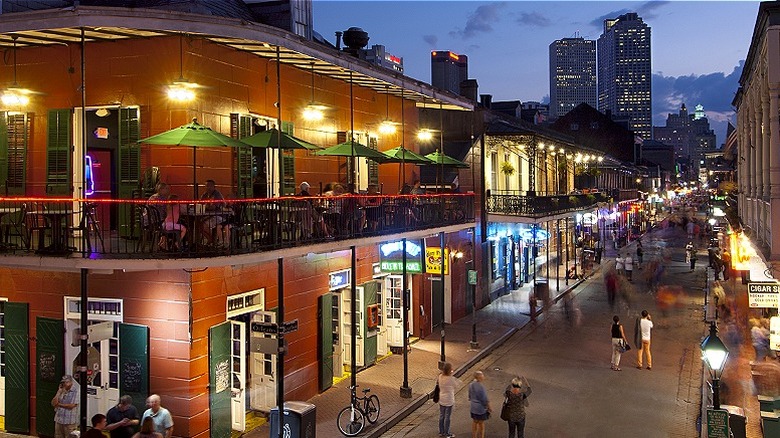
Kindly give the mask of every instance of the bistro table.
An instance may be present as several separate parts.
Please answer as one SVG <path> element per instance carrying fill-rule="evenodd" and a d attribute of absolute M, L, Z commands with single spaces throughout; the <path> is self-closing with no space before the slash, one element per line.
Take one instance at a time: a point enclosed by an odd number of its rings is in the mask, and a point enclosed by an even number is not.
<path fill-rule="evenodd" d="M 4 223 L 0 229 L 0 232 L 2 232 L 0 243 L 0 251 L 8 250 L 8 249 L 13 247 L 14 245 L 9 242 L 8 239 L 10 232 L 4 228 L 14 226 L 14 224 L 8 223 Z M 9 214 L 14 214 L 20 212 L 22 208 L 14 207 L 2 207 L 0 210 L 0 222 L 3 217 Z"/>
<path fill-rule="evenodd" d="M 223 217 L 223 221 L 221 225 L 229 224 L 229 219 L 233 214 L 233 210 L 227 207 L 216 210 L 206 210 L 202 208 L 197 208 L 197 206 L 189 205 L 186 209 L 181 211 L 180 216 L 184 217 L 188 231 L 185 237 L 189 237 L 191 250 L 196 251 L 200 245 L 203 235 L 201 228 L 204 221 L 212 217 Z"/>
<path fill-rule="evenodd" d="M 50 245 L 45 247 L 39 247 L 35 252 L 43 255 L 66 255 L 72 253 L 72 249 L 67 246 L 67 220 L 69 216 L 73 214 L 73 210 L 69 209 L 45 209 L 47 210 L 29 212 L 29 213 L 43 216 L 46 221 L 46 227 L 52 231 L 52 241 Z"/>

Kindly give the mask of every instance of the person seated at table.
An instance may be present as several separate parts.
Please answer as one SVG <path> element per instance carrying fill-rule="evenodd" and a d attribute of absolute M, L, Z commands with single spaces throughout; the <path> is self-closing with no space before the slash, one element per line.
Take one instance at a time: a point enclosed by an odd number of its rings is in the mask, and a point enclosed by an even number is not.
<path fill-rule="evenodd" d="M 377 230 L 382 212 L 382 199 L 379 195 L 377 184 L 369 184 L 367 190 L 366 197 L 364 202 L 365 218 L 366 218 L 368 231 L 373 232 Z"/>
<path fill-rule="evenodd" d="M 174 203 L 164 204 L 166 213 L 162 225 L 162 229 L 166 231 L 179 231 L 179 234 L 174 245 L 174 250 L 179 250 L 181 246 L 187 231 L 187 227 L 180 223 L 180 215 L 182 207 L 182 204 Z M 170 250 L 167 243 L 167 236 L 163 235 L 160 239 L 159 246 L 161 250 Z M 169 199 L 173 201 L 178 199 L 178 195 L 172 194 Z"/>
<path fill-rule="evenodd" d="M 426 192 L 422 187 L 421 189 L 421 184 L 420 180 L 414 180 L 410 193 L 414 195 L 421 195 L 426 194 Z"/>
<path fill-rule="evenodd" d="M 218 213 L 224 210 L 225 202 L 210 202 L 205 204 L 204 211 L 208 213 L 201 221 L 201 226 L 202 234 L 206 239 L 208 244 L 215 244 L 219 246 L 224 246 L 230 242 L 230 228 L 229 224 L 222 224 L 226 221 L 224 215 Z M 217 201 L 225 201 L 224 196 L 216 188 L 216 182 L 210 179 L 206 181 L 206 189 L 200 200 Z"/>
<path fill-rule="evenodd" d="M 299 217 L 302 223 L 303 237 L 304 239 L 308 239 L 315 235 L 327 238 L 331 237 L 321 213 L 317 210 L 313 199 L 307 199 L 303 201 L 308 208 L 300 214 Z M 300 185 L 300 192 L 295 195 L 296 197 L 313 198 L 309 191 L 310 187 L 309 183 L 304 181 Z"/>
<path fill-rule="evenodd" d="M 398 202 L 399 210 L 401 214 L 396 216 L 396 222 L 401 226 L 411 226 L 417 223 L 418 219 L 415 209 L 412 204 L 412 199 L 408 196 L 402 196 Z M 404 184 L 400 192 L 400 195 L 412 195 L 412 188 L 408 184 Z"/>
<path fill-rule="evenodd" d="M 327 199 L 326 204 L 327 209 L 323 214 L 329 229 L 335 234 L 339 234 L 344 231 L 341 226 L 342 222 L 343 204 L 343 199 L 335 199 L 343 196 L 344 192 L 343 186 L 339 183 L 333 183 L 328 185 L 332 188 L 324 193 L 324 195 Z"/>
<path fill-rule="evenodd" d="M 153 201 L 166 201 L 170 199 L 171 195 L 171 191 L 170 187 L 167 183 L 161 182 L 156 186 L 156 192 L 150 196 L 148 200 Z M 162 221 L 166 214 L 166 203 L 155 203 L 150 205 L 158 212 L 158 219 Z"/>
<path fill-rule="evenodd" d="M 365 228 L 366 220 L 363 208 L 363 204 L 364 198 L 361 197 L 357 191 L 354 183 L 349 183 L 346 198 L 343 202 L 343 212 L 344 228 L 350 232 L 359 233 Z"/>

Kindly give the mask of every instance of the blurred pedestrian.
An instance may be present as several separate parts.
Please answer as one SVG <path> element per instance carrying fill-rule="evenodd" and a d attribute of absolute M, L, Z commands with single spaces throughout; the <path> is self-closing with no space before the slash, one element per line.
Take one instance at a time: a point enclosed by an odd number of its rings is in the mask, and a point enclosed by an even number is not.
<path fill-rule="evenodd" d="M 623 259 L 625 273 L 628 280 L 628 281 L 632 281 L 633 275 L 633 260 L 630 254 L 631 253 L 627 253 Z"/>
<path fill-rule="evenodd" d="M 647 369 L 651 371 L 652 365 L 652 357 L 650 348 L 651 346 L 651 331 L 653 327 L 653 323 L 651 320 L 651 316 L 647 310 L 642 310 L 641 314 L 641 318 L 638 322 L 636 331 L 638 335 L 639 339 L 635 340 L 637 347 L 637 368 L 641 369 L 643 365 L 643 355 L 646 355 L 647 359 Z"/>
<path fill-rule="evenodd" d="M 752 318 L 748 321 L 751 326 L 750 331 L 752 344 L 755 351 L 755 358 L 754 362 L 760 362 L 764 361 L 768 354 L 770 345 L 769 340 L 769 325 L 767 319 Z"/>
<path fill-rule="evenodd" d="M 697 255 L 695 249 L 690 251 L 691 253 L 689 257 L 690 261 L 690 270 L 691 272 L 694 271 L 697 259 Z"/>
<path fill-rule="evenodd" d="M 614 269 L 609 269 L 604 275 L 605 286 L 607 294 L 608 302 L 611 308 L 614 307 L 617 290 L 617 274 Z"/>
<path fill-rule="evenodd" d="M 484 379 L 484 374 L 481 370 L 474 373 L 474 380 L 470 383 L 469 388 L 468 395 L 470 403 L 470 410 L 472 421 L 472 438 L 485 438 L 485 422 L 490 416 L 492 410 L 488 398 L 487 391 L 482 383 Z"/>
<path fill-rule="evenodd" d="M 643 262 L 643 255 L 644 253 L 641 239 L 637 241 L 636 253 L 638 266 L 638 269 L 641 269 L 641 266 Z"/>
<path fill-rule="evenodd" d="M 615 268 L 618 274 L 623 275 L 624 275 L 624 259 L 619 253 L 616 257 L 615 262 Z"/>
<path fill-rule="evenodd" d="M 611 369 L 615 371 L 623 371 L 619 368 L 619 364 L 623 350 L 623 346 L 628 344 L 624 333 L 623 326 L 619 323 L 620 319 L 618 315 L 613 316 L 613 323 L 611 327 L 612 349 Z"/>
<path fill-rule="evenodd" d="M 436 379 L 440 389 L 439 402 L 440 407 L 439 422 L 439 437 L 454 437 L 450 430 L 450 424 L 451 416 L 455 400 L 455 394 L 456 390 L 459 385 L 459 381 L 453 375 L 453 368 L 451 363 L 445 362 L 443 366 L 442 371 Z"/>
<path fill-rule="evenodd" d="M 505 391 L 505 399 L 501 414 L 502 418 L 508 423 L 509 438 L 524 438 L 524 430 L 526 419 L 526 414 L 525 409 L 528 405 L 528 397 L 532 391 L 530 385 L 525 377 L 514 377 Z"/>

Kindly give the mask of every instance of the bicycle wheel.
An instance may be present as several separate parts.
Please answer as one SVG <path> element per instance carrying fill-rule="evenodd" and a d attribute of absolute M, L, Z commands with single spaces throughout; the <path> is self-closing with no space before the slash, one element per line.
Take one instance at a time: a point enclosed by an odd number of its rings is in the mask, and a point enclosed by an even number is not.
<path fill-rule="evenodd" d="M 380 410 L 380 404 L 379 399 L 377 395 L 371 395 L 366 401 L 365 410 L 366 416 L 369 422 L 369 423 L 373 424 L 377 422 L 379 418 Z"/>
<path fill-rule="evenodd" d="M 341 433 L 346 436 L 356 436 L 362 431 L 365 425 L 365 417 L 360 411 L 360 410 L 352 406 L 348 406 L 341 410 L 337 418 L 337 425 Z"/>

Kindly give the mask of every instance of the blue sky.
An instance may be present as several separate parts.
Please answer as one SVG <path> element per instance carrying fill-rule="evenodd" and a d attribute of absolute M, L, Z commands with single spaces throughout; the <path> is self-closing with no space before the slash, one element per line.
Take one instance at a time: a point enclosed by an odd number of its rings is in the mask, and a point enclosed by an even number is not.
<path fill-rule="evenodd" d="M 637 12 L 652 29 L 652 51 L 654 126 L 663 125 L 667 114 L 678 111 L 681 102 L 691 109 L 697 104 L 702 104 L 720 143 L 724 142 L 726 121 L 735 119 L 731 104 L 751 40 L 759 3 L 746 1 L 656 1 L 650 2 L 530 1 L 475 2 L 471 1 L 358 1 L 314 0 L 314 29 L 331 42 L 335 42 L 335 33 L 356 25 L 369 33 L 370 44 L 383 44 L 390 53 L 404 58 L 405 74 L 430 83 L 430 50 L 449 50 L 469 55 L 469 77 L 478 80 L 480 94 L 492 94 L 494 100 L 547 100 L 549 94 L 548 47 L 553 40 L 578 35 L 595 41 L 602 32 L 603 20 L 628 12 Z"/>

